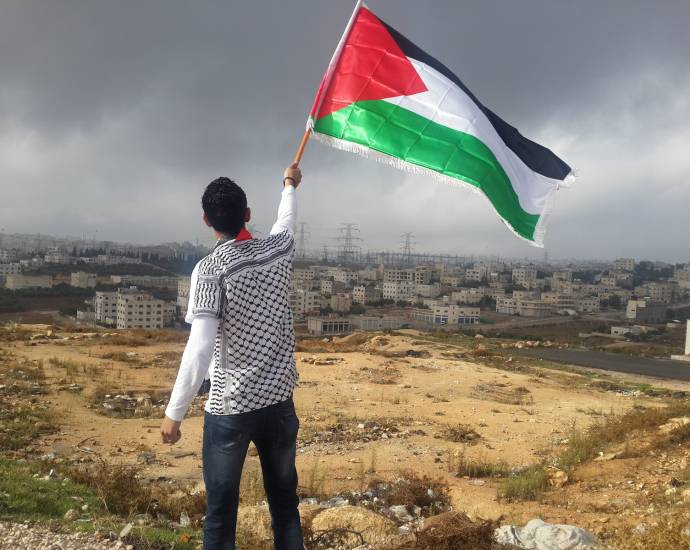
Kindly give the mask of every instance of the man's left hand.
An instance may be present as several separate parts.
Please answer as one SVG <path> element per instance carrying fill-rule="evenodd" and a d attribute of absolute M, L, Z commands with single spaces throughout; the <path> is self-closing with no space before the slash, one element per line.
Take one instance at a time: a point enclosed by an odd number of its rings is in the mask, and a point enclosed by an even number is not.
<path fill-rule="evenodd" d="M 160 429 L 161 439 L 162 437 L 162 443 L 173 445 L 179 441 L 182 436 L 180 429 L 181 421 L 176 421 L 166 416 L 165 416 Z"/>

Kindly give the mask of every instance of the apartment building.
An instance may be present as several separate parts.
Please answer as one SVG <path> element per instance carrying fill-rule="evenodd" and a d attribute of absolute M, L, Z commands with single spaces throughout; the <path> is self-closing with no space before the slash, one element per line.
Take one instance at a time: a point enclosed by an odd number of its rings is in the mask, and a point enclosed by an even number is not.
<path fill-rule="evenodd" d="M 96 323 L 105 324 L 107 317 L 116 317 L 117 313 L 117 299 L 118 293 L 114 291 L 112 292 L 96 292 L 93 302 Z"/>
<path fill-rule="evenodd" d="M 517 302 L 518 300 L 512 297 L 504 297 L 506 296 L 497 298 L 496 303 L 496 312 L 499 313 L 511 315 L 515 315 L 517 312 Z"/>
<path fill-rule="evenodd" d="M 483 278 L 487 276 L 486 270 L 482 269 L 469 269 L 465 271 L 465 280 L 468 282 L 481 282 Z"/>
<path fill-rule="evenodd" d="M 441 284 L 437 283 L 432 284 L 416 284 L 416 291 L 417 295 L 426 298 L 437 298 L 441 293 Z"/>
<path fill-rule="evenodd" d="M 0 249 L 0 261 L 5 262 L 9 262 L 13 260 L 16 260 L 18 256 L 16 251 L 11 249 Z"/>
<path fill-rule="evenodd" d="M 383 299 L 391 299 L 395 301 L 404 300 L 408 298 L 416 296 L 416 285 L 410 281 L 400 281 L 396 282 L 383 282 Z"/>
<path fill-rule="evenodd" d="M 353 301 L 362 304 L 380 301 L 383 296 L 383 292 L 380 287 L 360 285 L 362 286 L 355 286 L 353 290 L 352 297 Z"/>
<path fill-rule="evenodd" d="M 600 298 L 588 296 L 589 297 L 579 297 L 574 300 L 574 306 L 577 311 L 584 313 L 596 312 L 600 311 Z"/>
<path fill-rule="evenodd" d="M 321 293 L 317 292 L 301 290 L 288 292 L 288 305 L 294 316 L 301 316 L 306 312 L 320 311 L 325 305 L 325 298 Z"/>
<path fill-rule="evenodd" d="M 349 294 L 343 293 L 339 293 L 331 296 L 330 307 L 335 311 L 349 311 L 352 306 L 352 299 Z"/>
<path fill-rule="evenodd" d="M 318 279 L 305 280 L 303 279 L 294 279 L 289 282 L 288 288 L 292 291 L 296 290 L 315 291 L 321 291 L 322 285 L 322 281 Z"/>
<path fill-rule="evenodd" d="M 314 269 L 310 268 L 311 269 L 294 269 L 292 275 L 291 279 L 296 280 L 310 280 L 315 278 L 315 273 Z"/>
<path fill-rule="evenodd" d="M 652 323 L 661 323 L 666 321 L 666 315 L 667 305 L 665 301 L 653 300 L 630 300 L 627 305 L 626 314 L 626 318 L 637 322 Z"/>
<path fill-rule="evenodd" d="M 635 288 L 635 295 L 639 298 L 648 298 L 654 301 L 664 301 L 670 304 L 674 299 L 674 283 L 648 283 Z"/>
<path fill-rule="evenodd" d="M 440 278 L 440 284 L 444 286 L 454 287 L 458 287 L 466 280 L 464 274 L 463 276 L 449 275 L 442 275 Z"/>
<path fill-rule="evenodd" d="M 321 294 L 327 295 L 331 295 L 341 290 L 345 287 L 344 283 L 340 282 L 332 281 L 333 280 L 323 279 L 320 283 Z"/>
<path fill-rule="evenodd" d="M 5 284 L 8 276 L 14 276 L 21 275 L 22 273 L 20 264 L 4 263 L 0 263 L 0 283 Z"/>
<path fill-rule="evenodd" d="M 414 282 L 414 271 L 407 269 L 384 269 L 383 282 L 385 283 L 408 282 Z"/>
<path fill-rule="evenodd" d="M 690 264 L 686 264 L 682 269 L 678 269 L 674 270 L 674 274 L 673 279 L 677 281 L 690 281 Z"/>
<path fill-rule="evenodd" d="M 634 271 L 635 262 L 634 259 L 625 258 L 621 258 L 614 261 L 614 270 L 627 271 L 631 272 Z"/>
<path fill-rule="evenodd" d="M 93 288 L 97 286 L 97 275 L 80 271 L 71 274 L 71 286 L 79 288 Z"/>
<path fill-rule="evenodd" d="M 170 321 L 175 310 L 175 305 L 154 298 L 144 292 L 120 291 L 117 296 L 116 315 L 117 329 L 132 329 L 136 328 L 157 329 L 162 329 L 166 323 Z"/>
<path fill-rule="evenodd" d="M 477 288 L 465 288 L 460 291 L 454 292 L 451 293 L 451 300 L 454 304 L 459 302 L 468 304 L 479 303 L 483 297 L 487 295 L 488 287 L 479 287 Z"/>
<path fill-rule="evenodd" d="M 339 282 L 347 286 L 354 282 L 358 282 L 358 272 L 345 270 L 341 270 L 334 275 L 334 282 Z"/>
<path fill-rule="evenodd" d="M 45 253 L 45 262 L 48 263 L 60 264 L 65 265 L 70 263 L 73 258 L 72 258 L 64 252 L 60 250 L 53 250 Z"/>
<path fill-rule="evenodd" d="M 540 289 L 533 290 L 513 290 L 512 297 L 517 300 L 540 300 L 542 294 Z"/>
<path fill-rule="evenodd" d="M 529 280 L 537 279 L 537 267 L 519 267 L 517 268 L 513 268 L 512 273 L 512 278 L 513 284 L 523 284 Z"/>
<path fill-rule="evenodd" d="M 563 269 L 557 271 L 553 273 L 553 280 L 558 281 L 572 281 L 573 278 L 572 273 L 572 269 Z"/>
<path fill-rule="evenodd" d="M 541 292 L 541 301 L 551 303 L 551 313 L 557 313 L 560 311 L 569 309 L 574 310 L 576 297 L 571 294 L 567 294 L 556 292 Z"/>
<path fill-rule="evenodd" d="M 47 275 L 43 276 L 8 275 L 6 278 L 5 284 L 8 290 L 18 290 L 32 288 L 52 288 L 52 276 Z"/>
<path fill-rule="evenodd" d="M 187 313 L 190 292 L 191 278 L 189 277 L 181 277 L 178 281 L 177 285 L 178 291 L 177 301 L 177 305 L 180 306 L 183 315 Z"/>

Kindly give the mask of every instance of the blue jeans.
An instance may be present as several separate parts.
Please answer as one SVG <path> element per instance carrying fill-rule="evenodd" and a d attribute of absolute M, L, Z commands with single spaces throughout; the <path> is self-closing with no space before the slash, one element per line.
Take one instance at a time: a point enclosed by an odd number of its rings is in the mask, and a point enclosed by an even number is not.
<path fill-rule="evenodd" d="M 299 424 L 292 398 L 286 401 L 246 413 L 222 416 L 206 413 L 203 437 L 203 473 L 207 494 L 207 510 L 204 528 L 203 550 L 235 550 L 235 536 L 241 474 L 250 441 L 254 442 L 259 454 L 274 536 L 274 549 L 279 550 L 303 550 L 303 540 L 298 509 L 299 499 L 296 492 L 298 481 L 295 465 L 296 441 Z"/>

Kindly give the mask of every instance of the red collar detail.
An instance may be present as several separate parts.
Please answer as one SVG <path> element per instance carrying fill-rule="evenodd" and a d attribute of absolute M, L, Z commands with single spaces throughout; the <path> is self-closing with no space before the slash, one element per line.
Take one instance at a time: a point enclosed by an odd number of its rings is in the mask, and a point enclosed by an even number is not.
<path fill-rule="evenodd" d="M 244 228 L 240 230 L 240 231 L 235 239 L 235 242 L 238 242 L 248 240 L 252 240 L 253 238 L 251 234 L 245 229 Z"/>

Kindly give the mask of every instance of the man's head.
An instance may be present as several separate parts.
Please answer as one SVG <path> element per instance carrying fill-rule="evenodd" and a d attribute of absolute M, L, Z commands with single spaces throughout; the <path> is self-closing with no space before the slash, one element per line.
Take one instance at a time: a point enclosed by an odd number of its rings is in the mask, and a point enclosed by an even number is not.
<path fill-rule="evenodd" d="M 250 218 L 250 211 L 247 207 L 247 200 L 244 191 L 233 181 L 225 177 L 220 177 L 209 184 L 202 195 L 202 206 L 204 213 L 204 221 L 217 232 L 236 236 Z"/>

